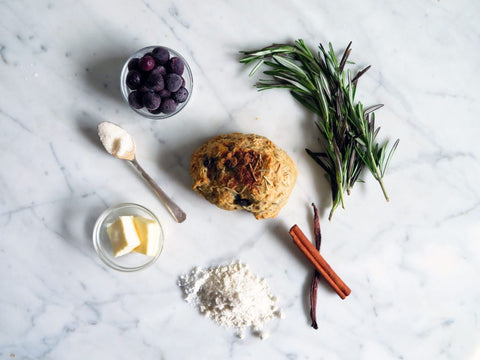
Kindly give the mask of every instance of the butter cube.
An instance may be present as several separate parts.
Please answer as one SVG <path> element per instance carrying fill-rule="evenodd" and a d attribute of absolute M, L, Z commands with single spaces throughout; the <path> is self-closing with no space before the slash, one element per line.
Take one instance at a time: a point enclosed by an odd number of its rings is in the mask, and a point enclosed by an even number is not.
<path fill-rule="evenodd" d="M 160 230 L 157 223 L 155 221 L 141 217 L 134 217 L 134 221 L 137 233 L 140 240 L 140 245 L 134 249 L 134 251 L 140 253 L 144 254 L 148 256 L 155 256 L 158 250 L 159 244 L 159 234 Z"/>
<path fill-rule="evenodd" d="M 108 226 L 107 231 L 109 237 L 115 257 L 121 256 L 127 254 L 140 245 L 140 240 L 136 230 L 133 216 L 120 216 L 115 222 Z"/>

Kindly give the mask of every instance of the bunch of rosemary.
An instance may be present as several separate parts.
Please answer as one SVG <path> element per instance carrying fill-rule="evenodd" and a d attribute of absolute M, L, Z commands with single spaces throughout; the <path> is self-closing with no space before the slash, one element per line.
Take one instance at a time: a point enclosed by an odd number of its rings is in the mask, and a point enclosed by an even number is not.
<path fill-rule="evenodd" d="M 271 78 L 257 81 L 256 87 L 260 90 L 279 88 L 289 89 L 294 98 L 316 115 L 316 125 L 321 134 L 324 151 L 316 152 L 306 149 L 307 153 L 325 170 L 327 178 L 331 186 L 333 203 L 329 218 L 331 219 L 334 211 L 341 204 L 344 209 L 344 193 L 349 193 L 364 167 L 368 168 L 380 185 L 386 200 L 389 201 L 383 182 L 383 178 L 389 162 L 398 144 L 398 139 L 387 153 L 388 142 L 381 145 L 375 140 L 380 128 L 375 127 L 374 111 L 384 105 L 377 105 L 364 108 L 361 102 L 355 102 L 355 96 L 358 80 L 371 67 L 369 66 L 352 76 L 351 70 L 345 68 L 351 49 L 349 43 L 339 63 L 331 44 L 328 51 L 320 44 L 318 54 L 314 55 L 300 38 L 292 45 L 283 45 L 277 44 L 255 51 L 240 51 L 244 55 L 239 62 L 247 64 L 257 62 L 250 73 L 251 77 L 263 64 L 269 68 L 263 72 Z"/>

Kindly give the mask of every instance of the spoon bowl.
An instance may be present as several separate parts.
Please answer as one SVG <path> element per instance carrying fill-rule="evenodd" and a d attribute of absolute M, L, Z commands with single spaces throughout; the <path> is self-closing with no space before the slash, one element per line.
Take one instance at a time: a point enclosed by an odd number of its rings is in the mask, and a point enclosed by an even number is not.
<path fill-rule="evenodd" d="M 116 124 L 109 122 L 103 122 L 98 125 L 98 134 L 101 141 L 107 152 L 113 156 L 120 159 L 129 161 L 137 170 L 152 188 L 156 194 L 175 220 L 180 223 L 186 219 L 186 213 L 174 202 L 166 194 L 147 172 L 142 168 L 136 159 L 135 155 L 136 147 L 132 136 L 125 130 Z"/>

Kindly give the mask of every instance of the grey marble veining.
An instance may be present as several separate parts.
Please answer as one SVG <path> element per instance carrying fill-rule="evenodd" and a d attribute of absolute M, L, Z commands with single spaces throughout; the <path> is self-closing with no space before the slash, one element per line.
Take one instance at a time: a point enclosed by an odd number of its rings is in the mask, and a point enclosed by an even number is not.
<path fill-rule="evenodd" d="M 377 1 L 212 1 L 208 2 L 0 1 L 0 115 L 2 166 L 0 177 L 0 359 L 289 359 L 480 359 L 480 290 L 476 287 L 480 266 L 480 169 L 478 80 L 480 76 L 480 46 L 479 3 L 467 0 Z M 353 40 L 351 58 L 359 68 L 372 64 L 372 68 L 360 81 L 358 96 L 365 105 L 386 104 L 376 113 L 382 139 L 402 139 L 385 179 L 391 202 L 386 203 L 376 182 L 367 173 L 346 200 L 346 210 L 338 209 L 330 223 L 327 219 L 331 199 L 321 171 L 304 152 L 304 148 L 319 149 L 313 119 L 284 91 L 256 92 L 247 68 L 238 63 L 238 51 L 303 38 L 310 46 L 331 41 L 339 52 Z M 257 221 L 249 214 L 221 211 L 190 191 L 189 163 L 191 153 L 208 138 L 229 131 L 253 132 L 267 136 L 292 156 L 299 169 L 298 181 L 288 203 L 276 219 Z M 196 266 L 209 266 L 238 259 L 248 264 L 254 273 L 266 278 L 287 318 L 268 323 L 269 338 L 262 341 L 250 335 L 240 341 L 232 330 L 220 328 L 183 301 L 176 278 Z M 118 82 L 123 61 L 136 50 L 151 44 L 167 45 L 185 55 L 194 74 L 194 91 L 189 104 L 177 117 L 157 122 L 139 117 L 123 103 Z M 123 274 L 107 268 L 96 255 L 91 239 L 94 222 L 103 209 L 121 202 L 137 202 L 157 213 L 166 233 L 165 249 L 155 266 L 136 274 Z M 309 328 L 307 297 L 311 268 L 288 238 L 288 228 L 295 223 L 312 236 L 311 202 L 317 203 L 322 211 L 323 254 L 353 291 L 343 302 L 323 284 L 318 288 L 318 331 Z M 106 154 L 96 136 L 96 125 L 102 121 L 115 121 L 132 134 L 137 142 L 137 156 L 144 167 L 188 214 L 186 223 L 177 225 L 130 166 Z"/>

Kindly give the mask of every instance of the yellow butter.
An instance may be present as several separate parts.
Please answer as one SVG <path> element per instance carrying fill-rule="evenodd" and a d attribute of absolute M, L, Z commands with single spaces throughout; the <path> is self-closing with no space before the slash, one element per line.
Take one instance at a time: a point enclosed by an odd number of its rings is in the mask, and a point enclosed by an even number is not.
<path fill-rule="evenodd" d="M 148 256 L 155 256 L 158 250 L 159 244 L 159 232 L 160 230 L 158 225 L 155 221 L 141 217 L 134 217 L 134 222 L 138 236 L 140 241 L 140 245 L 134 249 L 134 251 L 140 253 L 144 254 Z"/>
<path fill-rule="evenodd" d="M 108 226 L 107 231 L 112 247 L 115 257 L 121 256 L 127 254 L 140 245 L 140 241 L 135 225 L 133 216 L 120 216 L 115 222 Z"/>

